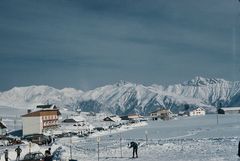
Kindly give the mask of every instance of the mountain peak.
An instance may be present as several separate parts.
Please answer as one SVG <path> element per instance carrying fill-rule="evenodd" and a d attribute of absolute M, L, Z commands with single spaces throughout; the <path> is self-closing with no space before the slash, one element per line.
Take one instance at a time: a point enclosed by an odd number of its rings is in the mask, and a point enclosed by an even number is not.
<path fill-rule="evenodd" d="M 129 84 L 133 84 L 132 83 L 124 80 L 121 80 L 116 83 L 114 84 L 119 87 L 122 86 Z"/>
<path fill-rule="evenodd" d="M 198 76 L 193 79 L 185 82 L 181 85 L 188 86 L 203 86 L 212 84 L 216 84 L 226 82 L 226 80 L 217 78 L 206 78 L 199 76 Z"/>

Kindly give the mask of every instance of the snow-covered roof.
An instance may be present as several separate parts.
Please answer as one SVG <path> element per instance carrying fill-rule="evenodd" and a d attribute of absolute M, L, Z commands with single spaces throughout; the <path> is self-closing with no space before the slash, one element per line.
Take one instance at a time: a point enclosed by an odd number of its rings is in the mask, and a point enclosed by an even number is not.
<path fill-rule="evenodd" d="M 139 114 L 129 114 L 128 117 L 130 119 L 135 119 L 142 118 L 144 117 Z"/>
<path fill-rule="evenodd" d="M 37 117 L 42 116 L 55 115 L 55 114 L 59 116 L 60 115 L 62 114 L 58 111 L 60 110 L 52 109 L 48 109 L 50 110 L 41 110 L 28 113 L 24 115 L 21 116 L 24 117 Z"/>
<path fill-rule="evenodd" d="M 189 111 L 195 111 L 201 109 L 199 110 L 205 111 L 205 109 L 201 107 L 196 107 L 198 108 L 195 108 Z"/>
<path fill-rule="evenodd" d="M 227 107 L 225 108 L 221 108 L 222 110 L 227 111 L 240 110 L 240 107 Z"/>
<path fill-rule="evenodd" d="M 105 118 L 104 117 L 104 121 L 110 121 L 117 122 L 121 121 L 121 118 L 118 116 L 109 116 Z"/>
<path fill-rule="evenodd" d="M 7 128 L 5 124 L 2 122 L 0 122 L 0 128 L 3 129 Z"/>
<path fill-rule="evenodd" d="M 52 104 L 47 104 L 49 105 L 37 105 L 36 108 L 40 108 L 44 109 L 48 108 L 52 108 L 56 107 L 56 106 Z"/>

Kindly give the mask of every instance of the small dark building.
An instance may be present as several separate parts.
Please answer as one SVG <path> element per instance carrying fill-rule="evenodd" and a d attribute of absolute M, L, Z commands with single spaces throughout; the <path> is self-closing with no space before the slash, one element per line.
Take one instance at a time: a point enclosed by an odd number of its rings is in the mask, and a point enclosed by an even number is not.
<path fill-rule="evenodd" d="M 158 109 L 150 113 L 150 117 L 151 115 L 152 120 L 156 120 L 160 119 L 165 120 L 169 120 L 171 118 L 172 112 L 168 109 Z"/>
<path fill-rule="evenodd" d="M 218 112 L 217 110 L 218 114 L 240 114 L 240 107 L 227 107 L 226 108 L 222 108 L 218 109 Z"/>
<path fill-rule="evenodd" d="M 109 116 L 103 119 L 103 121 L 117 122 L 121 121 L 121 118 L 119 116 L 115 115 L 113 116 Z"/>
<path fill-rule="evenodd" d="M 110 121 L 114 122 L 114 120 L 113 120 L 109 117 L 107 117 L 102 120 L 104 121 Z"/>
<path fill-rule="evenodd" d="M 126 116 L 121 116 L 119 117 L 123 120 L 129 120 L 128 115 L 124 115 Z"/>
<path fill-rule="evenodd" d="M 66 119 L 61 122 L 65 123 L 76 123 L 77 121 L 71 118 L 70 119 Z"/>

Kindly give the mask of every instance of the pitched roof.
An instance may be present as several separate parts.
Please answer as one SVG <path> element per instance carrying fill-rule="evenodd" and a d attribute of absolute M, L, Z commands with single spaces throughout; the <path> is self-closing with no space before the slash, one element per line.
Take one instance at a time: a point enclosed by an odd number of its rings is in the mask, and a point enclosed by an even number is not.
<path fill-rule="evenodd" d="M 121 118 L 118 116 L 110 116 L 103 119 L 105 121 L 109 121 L 116 122 L 121 121 Z"/>
<path fill-rule="evenodd" d="M 114 123 L 114 120 L 112 118 L 108 117 L 107 117 L 102 120 L 104 121 L 113 121 Z"/>
<path fill-rule="evenodd" d="M 56 108 L 56 106 L 52 104 L 47 104 L 49 105 L 40 105 L 36 106 L 36 108 L 40 108 L 44 109 L 49 108 Z"/>
<path fill-rule="evenodd" d="M 139 114 L 130 114 L 129 113 L 128 118 L 133 119 L 138 118 L 142 118 L 144 117 Z"/>
<path fill-rule="evenodd" d="M 188 111 L 194 111 L 198 109 L 200 109 L 204 111 L 205 111 L 205 109 L 201 107 L 198 107 L 194 108 Z"/>
<path fill-rule="evenodd" d="M 156 110 L 149 113 L 156 113 L 160 111 L 170 111 L 171 113 L 170 109 L 156 109 Z"/>
<path fill-rule="evenodd" d="M 240 110 L 240 107 L 227 107 L 225 108 L 221 108 L 222 110 L 227 111 Z"/>
<path fill-rule="evenodd" d="M 52 109 L 48 110 L 43 110 L 35 111 L 21 116 L 24 117 L 33 117 L 44 116 L 53 115 L 58 114 L 56 115 L 60 115 L 62 114 L 58 111 L 60 110 L 55 109 Z"/>
<path fill-rule="evenodd" d="M 6 125 L 1 122 L 0 123 L 0 128 L 2 129 L 7 128 Z"/>
<path fill-rule="evenodd" d="M 66 119 L 61 122 L 68 123 L 74 123 L 78 122 L 74 119 L 70 118 L 71 119 Z"/>

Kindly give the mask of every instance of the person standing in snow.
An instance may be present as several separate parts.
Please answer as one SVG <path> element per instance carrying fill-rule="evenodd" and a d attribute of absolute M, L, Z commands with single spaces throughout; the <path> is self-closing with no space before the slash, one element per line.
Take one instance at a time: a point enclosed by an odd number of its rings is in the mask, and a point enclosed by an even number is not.
<path fill-rule="evenodd" d="M 239 140 L 238 149 L 238 155 L 240 158 L 240 142 Z"/>
<path fill-rule="evenodd" d="M 15 150 L 17 154 L 16 161 L 19 161 L 20 159 L 20 155 L 22 151 L 22 150 L 19 145 Z"/>
<path fill-rule="evenodd" d="M 48 150 L 45 151 L 45 157 L 44 157 L 44 161 L 53 161 L 52 156 L 51 156 L 51 152 L 49 151 L 52 150 L 49 148 Z M 49 149 L 50 149 L 50 150 Z"/>
<path fill-rule="evenodd" d="M 51 148 L 48 148 L 49 153 L 51 156 Z"/>
<path fill-rule="evenodd" d="M 6 161 L 8 161 L 8 152 L 7 148 L 4 152 L 5 160 Z"/>
<path fill-rule="evenodd" d="M 136 154 L 136 158 L 138 158 L 138 151 L 137 153 L 138 148 L 138 144 L 135 142 L 131 142 L 129 148 L 133 148 L 133 154 L 132 158 L 134 158 L 135 157 L 135 153 Z"/>

